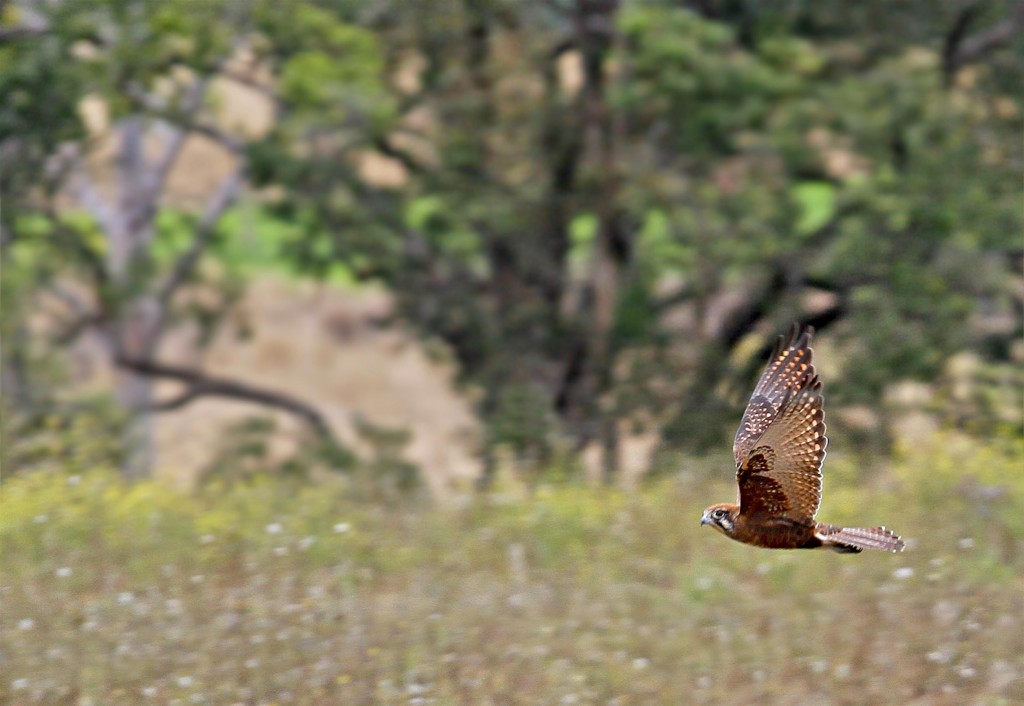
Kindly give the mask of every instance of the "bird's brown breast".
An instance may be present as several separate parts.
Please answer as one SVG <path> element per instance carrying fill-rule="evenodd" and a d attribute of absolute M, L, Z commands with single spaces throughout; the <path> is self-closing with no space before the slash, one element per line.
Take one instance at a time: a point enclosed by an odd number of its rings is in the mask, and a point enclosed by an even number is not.
<path fill-rule="evenodd" d="M 807 524 L 779 517 L 770 517 L 746 516 L 741 514 L 737 517 L 731 537 L 737 541 L 765 548 L 782 549 L 812 548 L 821 546 L 821 542 L 815 535 L 813 522 Z"/>

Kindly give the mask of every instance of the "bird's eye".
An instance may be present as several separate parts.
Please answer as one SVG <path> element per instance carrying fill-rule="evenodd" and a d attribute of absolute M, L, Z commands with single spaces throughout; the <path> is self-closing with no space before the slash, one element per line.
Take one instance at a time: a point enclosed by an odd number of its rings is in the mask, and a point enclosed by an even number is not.
<path fill-rule="evenodd" d="M 725 512 L 724 509 L 719 509 L 715 510 L 713 514 L 714 514 L 715 517 L 720 518 L 725 516 Z"/>

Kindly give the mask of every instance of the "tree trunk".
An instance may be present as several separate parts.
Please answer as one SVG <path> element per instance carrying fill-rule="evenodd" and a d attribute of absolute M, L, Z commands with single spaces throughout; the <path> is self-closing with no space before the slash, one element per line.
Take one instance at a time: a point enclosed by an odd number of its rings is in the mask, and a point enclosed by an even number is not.
<path fill-rule="evenodd" d="M 119 181 L 117 211 L 108 226 L 107 269 L 115 298 L 115 314 L 108 330 L 108 343 L 114 358 L 121 355 L 145 359 L 152 354 L 158 335 L 159 305 L 155 297 L 146 291 L 144 279 L 154 232 L 153 223 L 156 207 L 151 174 L 146 163 L 144 146 L 145 128 L 144 117 L 137 115 L 124 119 L 119 128 L 121 143 L 117 161 Z M 125 463 L 122 471 L 126 477 L 134 479 L 147 477 L 151 472 L 155 457 L 154 425 L 151 412 L 154 396 L 152 379 L 131 371 L 116 369 L 115 374 L 115 398 L 128 416 L 125 432 Z"/>
<path fill-rule="evenodd" d="M 123 437 L 123 444 L 125 451 L 122 473 L 128 479 L 143 479 L 150 475 L 155 459 L 154 423 L 152 413 L 146 410 L 146 406 L 151 406 L 153 397 L 153 384 L 150 379 L 127 371 L 117 370 L 115 374 L 115 398 L 128 416 Z"/>
<path fill-rule="evenodd" d="M 620 186 L 616 149 L 618 143 L 612 111 L 607 101 L 606 59 L 614 41 L 615 14 L 618 8 L 618 0 L 579 0 L 577 25 L 583 58 L 584 77 L 582 109 L 587 150 L 595 162 L 600 175 L 594 195 L 598 223 L 589 284 L 591 292 L 587 331 L 588 365 L 581 379 L 583 403 L 593 417 L 591 424 L 596 431 L 604 452 L 604 480 L 611 484 L 617 474 L 618 440 L 614 410 L 603 409 L 601 397 L 610 388 L 615 352 L 612 348 L 612 335 L 618 308 L 622 280 L 630 255 L 629 235 L 624 227 L 619 204 Z"/>

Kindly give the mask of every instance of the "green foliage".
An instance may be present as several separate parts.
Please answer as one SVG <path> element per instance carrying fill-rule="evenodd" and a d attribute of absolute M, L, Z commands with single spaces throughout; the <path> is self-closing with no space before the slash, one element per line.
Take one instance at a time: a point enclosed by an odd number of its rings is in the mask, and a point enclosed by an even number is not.
<path fill-rule="evenodd" d="M 566 484 L 542 485 L 529 494 L 495 493 L 454 509 L 375 505 L 346 496 L 346 478 L 309 486 L 287 477 L 262 477 L 228 487 L 215 484 L 188 495 L 151 481 L 126 485 L 109 469 L 27 474 L 4 482 L 0 524 L 0 569 L 11 587 L 3 596 L 8 640 L 3 697 L 33 703 L 75 696 L 110 704 L 137 703 L 140 697 L 222 702 L 234 699 L 385 703 L 409 700 L 409 687 L 438 700 L 538 704 L 576 694 L 589 701 L 752 703 L 769 701 L 940 698 L 1019 700 L 1024 647 L 1018 626 L 1024 535 L 1018 511 L 1024 499 L 1024 450 L 1018 437 L 986 443 L 947 433 L 901 454 L 881 477 L 848 458 L 831 456 L 822 519 L 861 524 L 888 523 L 912 542 L 903 555 L 763 551 L 733 543 L 696 523 L 703 507 L 735 492 L 725 458 L 711 482 L 700 480 L 702 462 L 687 462 L 683 474 L 631 492 Z M 75 662 L 46 657 L 55 649 L 75 656 Z"/>
<path fill-rule="evenodd" d="M 78 52 L 75 64 L 83 80 L 83 87 L 103 96 L 114 119 L 138 112 L 133 100 L 141 89 L 153 89 L 157 82 L 165 81 L 170 70 L 186 68 L 200 72 L 208 70 L 229 50 L 233 37 L 230 30 L 238 19 L 228 1 L 172 0 L 168 2 L 152 0 L 97 0 L 89 3 L 69 3 L 55 9 L 50 19 L 58 41 Z M 182 90 L 178 84 L 173 90 Z"/>
<path fill-rule="evenodd" d="M 356 430 L 364 444 L 369 447 L 368 458 L 361 463 L 352 463 L 355 467 L 354 495 L 368 502 L 389 502 L 399 499 L 409 499 L 410 495 L 421 487 L 419 469 L 404 458 L 405 449 L 412 436 L 407 430 L 384 427 L 359 418 L 356 425 Z"/>
<path fill-rule="evenodd" d="M 663 414 L 665 399 L 681 399 L 676 427 L 706 427 L 686 438 L 722 442 L 727 417 L 711 413 L 724 368 L 678 370 L 663 353 L 665 343 L 688 347 L 666 324 L 659 304 L 667 282 L 683 282 L 683 305 L 718 310 L 712 303 L 734 295 L 760 314 L 752 328 L 783 328 L 801 314 L 809 287 L 834 296 L 840 319 L 836 334 L 846 353 L 843 378 L 829 383 L 838 401 L 876 400 L 893 377 L 937 378 L 948 355 L 973 343 L 966 323 L 979 301 L 1005 289 L 1007 272 L 990 262 L 1022 225 L 1009 197 L 1020 165 L 1011 130 L 1019 126 L 1020 106 L 986 78 L 965 87 L 944 85 L 939 58 L 929 45 L 887 46 L 876 62 L 859 60 L 824 16 L 809 8 L 747 14 L 734 8 L 712 17 L 660 3 L 627 3 L 614 19 L 622 38 L 604 59 L 607 107 L 616 126 L 609 165 L 585 149 L 572 158 L 582 123 L 593 115 L 553 86 L 549 52 L 520 52 L 515 60 L 474 45 L 475 30 L 515 47 L 556 45 L 562 29 L 531 14 L 529 38 L 483 11 L 438 10 L 446 22 L 423 26 L 415 10 L 396 13 L 394 31 L 376 32 L 376 43 L 339 35 L 334 52 L 352 61 L 329 75 L 327 60 L 296 73 L 318 91 L 350 84 L 354 94 L 383 95 L 411 108 L 382 133 L 372 118 L 352 131 L 353 123 L 309 92 L 292 95 L 294 107 L 317 109 L 281 128 L 260 177 L 295 187 L 280 206 L 311 221 L 304 243 L 289 252 L 303 268 L 316 274 L 340 260 L 360 278 L 378 278 L 396 292 L 399 317 L 452 346 L 464 380 L 485 389 L 479 410 L 493 430 L 488 438 L 533 455 L 567 426 L 576 391 L 559 388 L 604 375 L 614 390 L 603 406 L 588 399 L 585 428 L 602 409 Z M 588 346 L 590 286 L 598 259 L 594 245 L 616 218 L 630 245 L 617 274 L 614 324 L 607 333 L 610 363 L 628 374 L 576 373 L 573 364 L 598 365 Z M 402 185 L 371 189 L 344 165 L 349 149 L 367 144 L 411 166 Z M 319 157 L 300 166 L 294 159 L 312 122 L 335 139 Z M 410 55 L 425 59 L 418 88 L 399 90 L 380 74 L 381 65 L 401 74 Z M 711 354 L 721 342 L 700 339 L 697 360 Z M 280 52 L 298 57 L 298 46 L 281 35 Z M 606 192 L 609 168 L 622 183 L 619 192 Z M 358 24 L 341 10 L 329 23 Z M 730 420 L 738 410 L 719 404 Z M 1003 108 L 981 108 L 992 99 Z"/>
<path fill-rule="evenodd" d="M 14 42 L 0 46 L 0 140 L 18 151 L 25 173 L 18 175 L 4 170 L 3 183 L 8 189 L 14 183 L 25 189 L 30 183 L 25 177 L 38 178 L 42 160 L 56 150 L 60 142 L 81 137 L 83 132 L 78 115 L 78 102 L 83 96 L 80 72 L 68 56 L 69 47 L 56 38 L 43 38 L 33 45 Z M 2 26 L 9 26 L 7 20 L 11 12 L 5 8 Z M 25 135 L 25 126 L 32 126 L 33 133 Z"/>
<path fill-rule="evenodd" d="M 384 88 L 384 57 L 378 36 L 368 29 L 349 23 L 330 11 L 305 3 L 293 8 L 269 2 L 260 4 L 256 14 L 263 41 L 261 50 L 280 63 L 280 96 L 297 111 L 293 123 L 330 121 L 335 129 L 346 126 L 377 131 L 387 126 L 395 117 L 395 104 Z"/>
<path fill-rule="evenodd" d="M 795 184 L 792 190 L 793 199 L 799 205 L 800 215 L 795 227 L 796 231 L 799 235 L 810 235 L 830 222 L 834 216 L 836 208 L 835 199 L 835 188 L 830 184 L 823 182 L 805 182 Z"/>
<path fill-rule="evenodd" d="M 490 428 L 490 442 L 496 446 L 505 446 L 513 450 L 519 457 L 533 461 L 543 461 L 547 459 L 551 449 L 553 422 L 548 411 L 548 400 L 542 392 L 531 386 L 519 385 L 506 388 L 497 400 L 497 406 Z"/>
<path fill-rule="evenodd" d="M 5 476 L 38 471 L 45 472 L 58 468 L 79 472 L 89 467 L 115 464 L 121 460 L 122 450 L 118 435 L 125 421 L 123 412 L 114 406 L 108 396 L 91 392 L 71 391 L 67 362 L 49 341 L 35 333 L 33 326 L 41 327 L 50 337 L 61 335 L 60 321 L 39 323 L 40 294 L 59 286 L 54 283 L 80 267 L 65 245 L 70 231 L 83 225 L 81 247 L 92 248 L 94 243 L 88 236 L 91 223 L 83 224 L 72 214 L 65 214 L 56 222 L 36 215 L 23 215 L 13 220 L 11 233 L 17 240 L 17 247 L 4 248 L 0 291 L 3 307 L 0 316 L 0 348 L 2 352 L 3 392 L 0 412 L 0 468 Z"/>
<path fill-rule="evenodd" d="M 261 475 L 297 475 L 304 479 L 308 479 L 310 468 L 302 468 L 301 463 L 291 458 L 284 461 L 270 459 L 269 446 L 276 430 L 274 419 L 266 417 L 250 417 L 234 424 L 226 429 L 215 453 L 200 475 L 200 483 L 220 487 L 228 486 L 247 481 Z"/>
<path fill-rule="evenodd" d="M 828 385 L 836 400 L 865 402 L 879 397 L 895 376 L 934 381 L 952 351 L 971 345 L 968 318 L 980 300 L 999 296 L 1009 272 L 993 262 L 994 253 L 1010 249 L 1021 228 L 1018 193 L 1007 202 L 1007 186 L 1019 182 L 1020 146 L 1009 130 L 1020 130 L 1020 102 L 1001 97 L 1002 115 L 985 104 L 995 96 L 988 79 L 952 89 L 943 86 L 938 54 L 918 46 L 892 52 L 875 64 L 851 64 L 844 54 L 851 47 L 784 35 L 778 25 L 752 41 L 682 9 L 636 4 L 624 10 L 619 23 L 631 42 L 622 57 L 634 72 L 623 85 L 624 107 L 644 131 L 667 125 L 659 147 L 662 155 L 680 153 L 676 167 L 700 180 L 693 184 L 667 178 L 651 179 L 651 164 L 640 162 L 634 176 L 641 189 L 631 199 L 667 216 L 669 238 L 639 238 L 640 256 L 664 266 L 686 252 L 694 264 L 681 270 L 709 288 L 720 282 L 755 282 L 774 266 L 792 281 L 804 275 L 839 298 L 848 314 L 837 330 L 847 349 L 843 378 Z M 708 411 L 708 397 L 699 395 L 685 401 L 680 426 L 697 423 L 690 410 Z M 778 304 L 782 311 L 799 310 L 799 303 L 782 296 Z M 993 249 L 965 246 L 985 240 Z M 1016 216 L 1004 208 L 1013 202 Z"/>
<path fill-rule="evenodd" d="M 794 39 L 787 43 L 778 39 L 763 48 L 768 60 L 741 48 L 729 25 L 704 19 L 689 10 L 636 3 L 624 8 L 618 26 L 634 46 L 628 57 L 632 69 L 631 80 L 622 86 L 621 106 L 643 118 L 669 116 L 671 129 L 665 147 L 699 157 L 734 150 L 743 131 L 762 127 L 770 112 L 778 102 L 799 92 L 803 74 L 822 65 L 811 46 Z"/>
<path fill-rule="evenodd" d="M 205 253 L 207 268 L 199 273 L 223 278 L 225 288 L 256 275 L 271 273 L 283 276 L 295 277 L 301 273 L 288 255 L 291 249 L 307 240 L 307 233 L 301 218 L 292 218 L 260 203 L 244 203 L 227 211 L 218 222 Z M 155 219 L 156 239 L 151 250 L 152 257 L 158 265 L 169 266 L 187 251 L 192 242 L 198 222 L 197 214 L 169 206 L 160 210 Z M 326 278 L 336 284 L 344 284 L 353 280 L 344 263 L 336 263 Z"/>
<path fill-rule="evenodd" d="M 51 396 L 35 400 L 32 406 L 19 408 L 10 396 L 14 391 L 6 391 L 0 422 L 0 435 L 4 440 L 0 452 L 0 466 L 5 477 L 38 472 L 48 476 L 57 471 L 68 473 L 84 473 L 94 468 L 115 466 L 120 462 L 122 450 L 118 431 L 124 423 L 123 413 L 104 396 L 64 400 Z M 55 387 L 60 378 L 52 373 L 47 382 Z M 49 391 L 41 384 L 36 384 L 34 395 Z M 44 370 L 37 370 L 37 374 L 44 375 Z"/>
<path fill-rule="evenodd" d="M 457 212 L 437 196 L 426 196 L 410 202 L 407 209 L 405 220 L 409 227 L 423 233 L 438 251 L 468 266 L 485 266 L 480 238 Z"/>
<path fill-rule="evenodd" d="M 768 331 L 784 330 L 796 318 L 821 318 L 839 351 L 842 375 L 829 381 L 830 398 L 839 403 L 876 401 L 895 379 L 941 380 L 951 354 L 980 350 L 989 386 L 973 399 L 971 428 L 986 432 L 1006 419 L 998 381 L 1008 380 L 1019 324 L 988 333 L 986 320 L 1013 320 L 1018 312 L 1006 256 L 1019 250 L 1022 106 L 1019 51 L 996 51 L 949 75 L 939 50 L 960 15 L 952 5 L 820 2 L 744 3 L 581 3 L 571 23 L 557 8 L 522 2 L 394 3 L 373 10 L 356 1 L 97 0 L 39 5 L 47 33 L 0 46 L 0 188 L 13 205 L 0 211 L 5 275 L 4 360 L 25 351 L 34 294 L 68 271 L 90 283 L 106 312 L 152 286 L 189 247 L 198 217 L 167 207 L 156 216 L 157 241 L 116 288 L 96 280 L 106 254 L 96 225 L 73 213 L 42 216 L 61 169 L 43 169 L 67 140 L 84 138 L 78 106 L 86 94 L 103 100 L 115 121 L 130 114 L 177 122 L 183 117 L 166 112 L 190 82 L 232 55 L 231 70 L 273 96 L 276 120 L 265 137 L 243 140 L 248 175 L 260 204 L 234 210 L 218 225 L 192 284 L 216 292 L 218 304 L 175 313 L 196 317 L 209 333 L 251 272 L 271 269 L 348 284 L 373 280 L 395 293 L 395 319 L 450 347 L 463 381 L 474 387 L 490 442 L 542 459 L 564 434 L 579 442 L 616 425 L 615 415 L 667 424 L 689 445 L 725 443 Z M 974 20 L 993 21 L 1012 6 L 1002 0 Z M 19 10 L 5 5 L 3 26 L 17 24 Z M 203 126 L 218 122 L 206 107 L 194 117 Z"/>

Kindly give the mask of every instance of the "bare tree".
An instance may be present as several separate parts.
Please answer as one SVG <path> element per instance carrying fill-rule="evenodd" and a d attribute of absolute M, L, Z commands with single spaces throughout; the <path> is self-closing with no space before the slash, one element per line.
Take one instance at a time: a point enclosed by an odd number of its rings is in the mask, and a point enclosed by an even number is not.
<path fill-rule="evenodd" d="M 212 80 L 228 73 L 228 64 L 240 47 L 238 43 L 206 74 L 193 79 L 173 102 L 159 99 L 134 85 L 128 89 L 136 111 L 118 121 L 113 130 L 118 150 L 114 167 L 114 198 L 105 197 L 86 167 L 86 147 L 78 144 L 64 151 L 61 158 L 67 174 L 67 192 L 94 218 L 108 243 L 102 259 L 89 252 L 97 291 L 96 308 L 75 300 L 78 316 L 66 339 L 88 328 L 100 334 L 115 370 L 116 401 L 130 414 L 125 475 L 134 478 L 147 476 L 153 464 L 153 413 L 180 407 L 201 396 L 224 396 L 276 408 L 297 416 L 325 443 L 338 447 L 338 443 L 320 412 L 287 394 L 205 374 L 201 371 L 156 361 L 160 340 L 167 331 L 177 293 L 191 280 L 220 219 L 240 197 L 245 185 L 247 165 L 243 141 L 221 131 L 203 114 Z M 233 165 L 207 199 L 185 250 L 163 273 L 156 273 L 152 255 L 156 216 L 167 195 L 168 178 L 180 158 L 187 141 L 196 134 L 216 141 L 231 157 Z M 167 401 L 154 399 L 154 379 L 173 379 L 186 384 L 185 392 Z M 162 148 L 154 159 L 146 154 L 147 138 L 162 136 Z"/>

